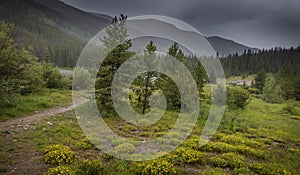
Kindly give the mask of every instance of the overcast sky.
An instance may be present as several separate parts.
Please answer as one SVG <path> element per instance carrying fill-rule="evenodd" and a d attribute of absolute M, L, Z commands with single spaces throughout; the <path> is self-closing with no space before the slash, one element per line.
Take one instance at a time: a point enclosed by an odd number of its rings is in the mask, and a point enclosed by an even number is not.
<path fill-rule="evenodd" d="M 139 15 L 162 15 L 176 18 L 188 23 L 193 26 L 206 36 L 211 36 L 215 35 L 227 38 L 251 47 L 264 48 L 269 48 L 277 46 L 287 47 L 300 45 L 300 0 L 62 0 L 65 2 L 83 10 L 107 14 L 111 16 L 115 16 L 122 13 L 131 17 Z"/>

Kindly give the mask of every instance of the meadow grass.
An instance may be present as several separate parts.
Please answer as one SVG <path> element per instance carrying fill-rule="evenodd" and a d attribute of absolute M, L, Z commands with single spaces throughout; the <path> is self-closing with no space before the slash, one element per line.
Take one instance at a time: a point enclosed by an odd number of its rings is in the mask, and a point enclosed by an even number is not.
<path fill-rule="evenodd" d="M 138 164 L 135 162 L 126 161 L 111 157 L 94 146 L 86 137 L 79 126 L 73 112 L 70 112 L 52 117 L 44 120 L 31 129 L 17 133 L 12 138 L 18 140 L 17 147 L 13 141 L 7 141 L 7 134 L 1 131 L 0 152 L 0 156 L 1 160 L 6 161 L 5 165 L 13 165 L 19 161 L 15 155 L 8 151 L 14 149 L 13 153 L 31 146 L 29 150 L 43 154 L 43 150 L 46 146 L 58 144 L 70 147 L 71 150 L 75 152 L 77 158 L 73 164 L 67 166 L 72 169 L 82 167 L 81 162 L 87 160 L 101 161 L 102 168 L 100 174 L 134 174 L 165 171 L 165 173 L 188 174 L 222 173 L 227 174 L 265 174 L 276 172 L 283 174 L 300 174 L 299 164 L 300 160 L 299 128 L 298 111 L 300 107 L 299 103 L 294 101 L 287 101 L 282 104 L 269 104 L 257 98 L 253 98 L 251 102 L 244 110 L 230 111 L 226 111 L 227 116 L 234 115 L 244 119 L 243 124 L 246 126 L 244 130 L 231 130 L 241 124 L 233 123 L 233 128 L 221 126 L 231 122 L 223 122 L 211 142 L 206 145 L 199 147 L 198 143 L 200 135 L 208 114 L 209 106 L 205 105 L 201 112 L 197 123 L 188 139 L 175 150 L 159 159 Z M 169 129 L 173 127 L 177 119 L 177 113 L 172 111 L 167 111 L 161 120 L 152 126 L 138 127 L 126 122 L 118 117 L 106 118 L 105 120 L 112 130 L 121 136 L 133 138 L 140 140 L 157 138 L 166 133 Z M 122 141 L 115 140 L 113 143 L 115 147 L 122 149 L 124 147 L 128 151 L 134 150 L 135 146 Z M 173 137 L 180 138 L 180 133 L 175 132 L 169 135 L 171 141 Z M 8 168 L 1 168 L 0 172 L 8 172 Z M 40 164 L 45 164 L 44 159 L 40 159 Z M 25 144 L 27 140 L 30 140 L 29 144 Z M 50 121 L 53 125 L 46 123 Z M 222 120 L 229 120 L 226 117 Z"/>
<path fill-rule="evenodd" d="M 64 106 L 70 103 L 71 101 L 71 90 L 67 90 L 47 89 L 41 89 L 40 92 L 23 96 L 17 96 L 12 98 L 10 103 L 0 103 L 0 122 L 6 121 L 6 120 L 14 118 L 18 118 L 32 114 L 38 111 L 39 111 L 52 107 L 60 106 Z"/>

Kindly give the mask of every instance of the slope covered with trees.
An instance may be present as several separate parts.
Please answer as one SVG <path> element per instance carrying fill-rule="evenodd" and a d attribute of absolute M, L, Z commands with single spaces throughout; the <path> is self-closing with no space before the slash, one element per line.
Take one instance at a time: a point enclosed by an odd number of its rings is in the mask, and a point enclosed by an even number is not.
<path fill-rule="evenodd" d="M 58 0 L 0 0 L 0 20 L 1 20 L 7 23 L 11 23 L 15 25 L 12 36 L 16 42 L 21 44 L 24 47 L 30 49 L 40 60 L 45 54 L 47 49 L 52 59 L 51 61 L 60 66 L 74 66 L 81 51 L 88 39 L 109 24 L 109 20 L 98 17 L 69 6 Z"/>

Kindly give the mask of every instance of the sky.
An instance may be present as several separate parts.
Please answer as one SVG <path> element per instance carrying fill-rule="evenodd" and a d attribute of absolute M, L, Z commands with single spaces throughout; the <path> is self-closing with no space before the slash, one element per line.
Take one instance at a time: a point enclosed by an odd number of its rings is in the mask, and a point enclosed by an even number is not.
<path fill-rule="evenodd" d="M 218 36 L 233 40 L 237 42 L 251 47 L 262 48 L 300 46 L 300 0 L 62 0 L 66 3 L 76 7 L 85 11 L 95 12 L 112 16 L 117 16 L 122 13 L 130 17 L 142 15 L 162 15 L 176 18 L 190 24 L 206 36 Z"/>

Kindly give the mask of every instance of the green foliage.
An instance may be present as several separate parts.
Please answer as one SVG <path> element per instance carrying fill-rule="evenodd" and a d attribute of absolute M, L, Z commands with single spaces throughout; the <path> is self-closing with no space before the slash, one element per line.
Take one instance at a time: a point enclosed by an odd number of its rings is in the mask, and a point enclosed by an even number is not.
<path fill-rule="evenodd" d="M 37 61 L 37 58 L 33 56 L 30 52 L 22 48 L 16 46 L 13 39 L 12 40 L 11 34 L 12 26 L 4 23 L 0 21 L 0 73 L 0 98 L 4 101 L 9 101 L 12 96 L 19 94 L 26 94 L 30 93 L 35 92 L 43 85 L 42 80 L 40 74 L 40 67 Z"/>
<path fill-rule="evenodd" d="M 270 75 L 267 75 L 263 89 L 262 94 L 263 92 L 263 100 L 270 103 L 282 103 L 283 100 L 281 96 L 281 89 L 279 84 L 276 80 L 274 76 L 269 74 Z"/>
<path fill-rule="evenodd" d="M 73 82 L 72 80 L 73 85 L 73 89 L 78 90 L 83 90 L 90 89 L 92 84 L 93 84 L 93 81 L 90 73 L 89 70 L 82 67 L 78 68 L 77 66 L 74 71 Z"/>
<path fill-rule="evenodd" d="M 70 101 L 71 97 L 71 91 L 67 90 L 45 89 L 40 89 L 39 92 L 31 94 L 20 96 L 13 97 L 9 100 L 10 102 L 8 103 L 4 102 L 0 103 L 0 121 L 5 121 L 12 118 L 18 118 L 35 113 L 35 111 L 39 111 L 44 109 L 47 108 L 59 105 L 61 106 L 63 105 L 65 106 Z"/>
<path fill-rule="evenodd" d="M 147 175 L 163 175 L 176 174 L 175 166 L 167 161 L 163 159 L 153 159 L 155 160 L 141 162 L 137 163 L 134 163 L 132 167 L 130 168 L 138 174 Z"/>
<path fill-rule="evenodd" d="M 77 164 L 75 168 L 76 175 L 96 175 L 101 174 L 101 173 L 103 170 L 103 166 L 101 161 L 99 160 L 84 160 L 77 163 Z"/>
<path fill-rule="evenodd" d="M 127 16 L 122 15 L 119 19 L 116 17 L 113 19 L 112 24 L 107 27 L 106 30 L 107 36 L 100 39 L 104 44 L 105 47 L 104 50 L 111 50 L 107 55 L 102 64 L 98 72 L 95 84 L 97 105 L 98 105 L 99 110 L 104 117 L 111 116 L 115 116 L 116 114 L 112 103 L 111 92 L 111 86 L 114 75 L 118 69 L 122 64 L 125 61 L 129 58 L 135 54 L 131 52 L 130 53 L 129 49 L 132 45 L 131 40 L 127 39 L 128 35 L 126 27 L 126 22 Z"/>
<path fill-rule="evenodd" d="M 78 149 L 82 149 L 85 150 L 89 149 L 93 147 L 93 144 L 86 138 L 82 140 L 77 142 L 76 145 Z"/>
<path fill-rule="evenodd" d="M 71 167 L 63 165 L 59 166 L 53 168 L 50 168 L 46 174 L 47 175 L 74 175 L 76 174 L 72 169 Z"/>
<path fill-rule="evenodd" d="M 291 172 L 287 171 L 286 169 L 281 166 L 272 164 L 260 163 L 254 163 L 250 165 L 250 169 L 256 173 L 256 174 L 263 175 L 291 175 Z"/>
<path fill-rule="evenodd" d="M 282 108 L 282 112 L 289 115 L 296 115 L 300 116 L 300 110 L 294 106 L 292 105 L 286 105 L 286 106 Z"/>
<path fill-rule="evenodd" d="M 227 89 L 228 94 L 227 97 L 227 104 L 230 108 L 235 109 L 241 109 L 245 108 L 246 105 L 249 104 L 249 103 L 251 99 L 251 94 L 246 90 L 242 88 L 238 87 L 232 87 Z"/>
<path fill-rule="evenodd" d="M 126 154 L 134 153 L 136 150 L 135 146 L 132 144 L 128 143 L 125 143 L 121 144 L 115 147 L 116 151 L 122 153 L 128 153 Z"/>
<path fill-rule="evenodd" d="M 264 86 L 265 86 L 266 77 L 266 73 L 262 68 L 257 74 L 257 76 L 255 78 L 255 82 L 254 86 L 258 91 L 260 93 L 264 92 L 263 91 Z"/>
<path fill-rule="evenodd" d="M 246 138 L 240 137 L 241 136 L 231 135 L 223 135 L 220 140 L 220 141 L 230 144 L 238 146 L 239 145 L 244 145 L 256 148 L 261 146 L 261 143 L 257 142 L 257 141 Z"/>
<path fill-rule="evenodd" d="M 181 147 L 175 150 L 170 154 L 166 155 L 164 158 L 168 160 L 168 162 L 173 162 L 171 163 L 182 165 L 187 164 L 191 164 L 195 163 L 202 164 L 202 165 L 205 163 L 206 153 L 200 152 L 192 149 Z"/>
<path fill-rule="evenodd" d="M 246 167 L 242 167 L 240 168 L 234 168 L 232 172 L 232 175 L 247 175 L 254 174 Z"/>
<path fill-rule="evenodd" d="M 214 157 L 210 158 L 211 163 L 216 166 L 221 167 L 228 167 L 235 168 L 246 167 L 247 165 L 243 156 L 235 154 L 236 153 L 225 153 L 218 157 Z"/>
<path fill-rule="evenodd" d="M 244 117 L 236 113 L 230 114 L 232 113 L 225 113 L 220 124 L 219 128 L 223 130 L 225 130 L 231 132 L 246 132 L 248 130 L 249 126 L 251 123 Z"/>
<path fill-rule="evenodd" d="M 69 88 L 71 83 L 69 79 L 60 73 L 59 69 L 52 64 L 53 63 L 47 62 L 43 62 L 42 65 L 42 76 L 46 87 L 52 89 L 67 89 Z"/>
<path fill-rule="evenodd" d="M 57 144 L 56 145 L 52 145 L 48 146 L 45 147 L 43 153 L 44 151 L 45 157 L 45 162 L 52 165 L 70 164 L 70 163 L 74 162 L 74 161 L 76 158 L 75 154 L 69 147 Z"/>
<path fill-rule="evenodd" d="M 146 110 L 150 109 L 149 100 L 151 94 L 152 96 L 152 92 L 154 89 L 154 83 L 152 80 L 154 77 L 156 73 L 152 72 L 147 72 L 137 77 L 133 83 L 135 86 L 134 90 L 133 90 L 137 97 L 137 105 L 135 106 L 139 107 L 142 114 L 145 114 Z M 145 49 L 144 54 L 141 59 L 143 59 L 145 64 L 145 68 L 148 69 L 153 66 L 156 56 L 155 52 L 156 50 L 156 46 L 155 46 L 153 41 L 149 41 L 151 42 L 146 46 L 146 51 Z"/>
<path fill-rule="evenodd" d="M 236 150 L 235 146 L 225 143 L 221 142 L 210 142 L 206 144 L 201 147 L 200 150 L 205 151 L 207 151 L 212 152 L 212 151 L 220 153 L 235 152 Z"/>
<path fill-rule="evenodd" d="M 212 169 L 206 169 L 203 173 L 202 171 L 201 175 L 228 175 L 228 173 L 226 173 L 223 169 L 219 168 L 216 168 Z"/>

